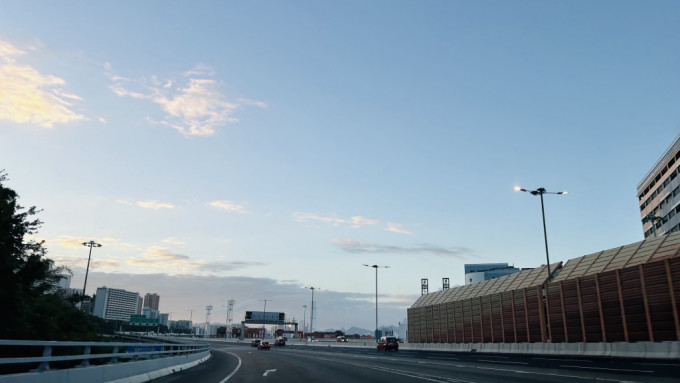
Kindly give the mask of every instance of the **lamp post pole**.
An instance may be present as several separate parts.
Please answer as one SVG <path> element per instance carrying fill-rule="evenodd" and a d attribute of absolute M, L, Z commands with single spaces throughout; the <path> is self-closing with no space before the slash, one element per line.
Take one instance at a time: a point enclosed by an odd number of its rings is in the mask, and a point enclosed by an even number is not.
<path fill-rule="evenodd" d="M 568 194 L 568 191 L 554 192 L 549 192 L 544 188 L 539 188 L 535 190 L 530 191 L 522 188 L 518 186 L 515 186 L 515 190 L 518 191 L 527 192 L 533 195 L 539 195 L 540 197 L 542 214 L 542 218 L 544 233 L 544 237 L 546 256 L 548 276 L 546 283 L 550 281 L 552 274 L 550 268 L 549 254 L 547 236 L 547 231 L 546 226 L 544 205 L 543 196 L 545 194 L 558 194 L 556 195 L 564 194 Z"/>
<path fill-rule="evenodd" d="M 93 241 L 88 241 L 90 242 L 83 242 L 83 246 L 89 247 L 89 252 L 85 278 L 84 282 L 83 293 L 83 299 L 84 299 L 86 292 L 86 287 L 89 270 L 90 260 L 91 260 L 92 248 L 95 247 L 102 247 L 102 245 Z"/>
<path fill-rule="evenodd" d="M 371 265 L 363 264 L 363 266 L 367 267 L 371 267 L 375 269 L 375 280 L 376 290 L 375 297 L 376 305 L 375 326 L 375 331 L 376 343 L 378 340 L 378 268 L 389 268 L 390 266 Z"/>
<path fill-rule="evenodd" d="M 313 287 L 304 287 L 310 289 L 312 292 L 311 310 L 310 313 L 310 327 L 309 331 L 313 334 L 314 314 L 314 290 L 319 288 Z"/>

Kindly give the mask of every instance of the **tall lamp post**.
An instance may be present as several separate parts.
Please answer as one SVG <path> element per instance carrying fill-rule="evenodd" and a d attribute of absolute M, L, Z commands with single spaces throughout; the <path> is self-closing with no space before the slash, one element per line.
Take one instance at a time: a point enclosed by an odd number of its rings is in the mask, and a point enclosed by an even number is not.
<path fill-rule="evenodd" d="M 514 190 L 518 191 L 527 192 L 535 196 L 538 195 L 540 196 L 542 215 L 544 233 L 544 237 L 545 245 L 547 266 L 548 276 L 546 283 L 550 281 L 551 275 L 549 256 L 545 216 L 543 196 L 545 194 L 558 194 L 556 195 L 564 194 L 568 194 L 568 191 L 553 192 L 549 192 L 544 188 L 539 188 L 535 190 L 527 190 L 522 188 L 518 186 L 515 186 Z"/>
<path fill-rule="evenodd" d="M 311 310 L 310 313 L 310 327 L 309 331 L 313 334 L 314 313 L 314 290 L 318 289 L 320 288 L 314 287 L 304 287 L 310 289 L 312 292 Z"/>
<path fill-rule="evenodd" d="M 367 267 L 371 267 L 375 269 L 375 273 L 376 279 L 375 277 L 376 285 L 376 295 L 375 293 L 376 300 L 375 298 L 376 304 L 375 327 L 375 331 L 376 343 L 378 340 L 378 289 L 378 268 L 388 268 L 391 266 L 385 266 L 373 265 L 363 264 L 363 266 Z"/>
<path fill-rule="evenodd" d="M 95 247 L 102 247 L 102 245 L 93 241 L 88 241 L 90 242 L 83 242 L 83 245 L 90 248 L 89 251 L 88 259 L 84 284 L 83 291 L 83 299 L 84 299 L 86 291 L 86 287 L 89 270 L 90 260 L 91 260 L 92 248 Z"/>
<path fill-rule="evenodd" d="M 264 301 L 264 308 L 263 321 L 263 328 L 265 329 L 264 338 L 266 338 L 266 308 L 267 301 L 272 301 L 269 299 L 260 299 L 260 301 Z"/>

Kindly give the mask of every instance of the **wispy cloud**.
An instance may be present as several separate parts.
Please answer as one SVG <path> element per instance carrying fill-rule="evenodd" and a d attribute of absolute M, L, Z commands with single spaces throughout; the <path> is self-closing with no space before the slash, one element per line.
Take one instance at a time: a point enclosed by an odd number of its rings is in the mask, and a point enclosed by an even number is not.
<path fill-rule="evenodd" d="M 136 205 L 143 208 L 158 210 L 159 209 L 174 209 L 175 207 L 173 204 L 156 201 L 137 201 Z"/>
<path fill-rule="evenodd" d="M 383 254 L 428 254 L 438 256 L 442 256 L 453 257 L 461 259 L 467 259 L 469 254 L 471 254 L 471 250 L 463 247 L 446 248 L 434 245 L 426 244 L 420 244 L 413 246 L 405 246 L 383 245 L 366 242 L 357 241 L 349 239 L 336 239 L 331 242 L 337 247 L 344 252 L 358 254 L 362 253 Z"/>
<path fill-rule="evenodd" d="M 67 85 L 64 79 L 51 75 L 43 75 L 31 66 L 18 63 L 17 59 L 27 53 L 8 42 L 0 40 L 0 119 L 6 119 L 21 123 L 31 123 L 47 128 L 51 128 L 56 124 L 61 124 L 84 119 L 83 115 L 74 111 L 72 102 L 82 100 L 80 96 L 62 90 Z"/>
<path fill-rule="evenodd" d="M 218 81 L 214 80 L 215 72 L 210 66 L 199 64 L 176 79 L 159 80 L 155 75 L 149 79 L 135 80 L 114 74 L 111 66 L 108 62 L 105 66 L 107 75 L 111 81 L 110 89 L 119 96 L 151 101 L 159 105 L 165 114 L 165 118 L 157 122 L 175 129 L 185 136 L 207 136 L 214 135 L 217 127 L 239 121 L 233 115 L 236 109 L 243 105 L 253 105 L 264 108 L 268 106 L 265 103 L 242 98 L 235 102 L 228 101 L 220 89 L 221 85 Z"/>
<path fill-rule="evenodd" d="M 208 205 L 216 208 L 230 212 L 241 214 L 252 214 L 244 206 L 232 201 L 224 200 L 219 200 L 217 201 L 213 201 L 208 203 Z"/>
<path fill-rule="evenodd" d="M 413 233 L 409 231 L 405 229 L 404 229 L 402 225 L 396 223 L 388 222 L 387 227 L 385 230 L 392 232 L 403 234 L 411 234 Z"/>
<path fill-rule="evenodd" d="M 302 222 L 318 222 L 337 226 L 343 224 L 347 224 L 351 227 L 357 229 L 366 226 L 373 226 L 382 224 L 381 220 L 372 219 L 361 216 L 353 216 L 348 219 L 341 218 L 334 216 L 323 216 L 312 213 L 295 212 L 291 215 L 295 221 Z M 396 233 L 403 234 L 411 234 L 413 233 L 405 229 L 404 229 L 402 225 L 391 222 L 387 222 L 385 230 Z"/>
<path fill-rule="evenodd" d="M 116 202 L 126 205 L 132 206 L 136 206 L 147 209 L 159 210 L 160 209 L 174 209 L 176 206 L 172 203 L 156 201 L 157 200 L 141 201 L 131 202 L 123 200 L 119 200 Z"/>

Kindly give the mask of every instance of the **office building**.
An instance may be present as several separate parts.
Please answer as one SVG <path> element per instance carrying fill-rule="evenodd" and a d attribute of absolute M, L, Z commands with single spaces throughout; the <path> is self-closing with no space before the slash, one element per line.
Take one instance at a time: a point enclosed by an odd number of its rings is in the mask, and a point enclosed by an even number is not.
<path fill-rule="evenodd" d="M 143 307 L 148 307 L 154 310 L 159 310 L 159 304 L 160 298 L 158 294 L 154 293 L 147 293 L 144 298 Z"/>
<path fill-rule="evenodd" d="M 680 135 L 679 135 L 638 185 L 637 192 L 642 221 L 644 237 L 656 236 L 680 230 L 680 188 L 679 166 L 680 162 Z"/>
<path fill-rule="evenodd" d="M 520 271 L 520 269 L 508 265 L 508 263 L 489 263 L 485 264 L 464 264 L 465 272 L 465 284 L 475 283 L 497 278 L 515 273 Z"/>
<path fill-rule="evenodd" d="M 93 314 L 104 319 L 130 321 L 130 316 L 138 313 L 139 293 L 126 291 L 121 289 L 108 288 L 105 286 L 97 289 Z"/>

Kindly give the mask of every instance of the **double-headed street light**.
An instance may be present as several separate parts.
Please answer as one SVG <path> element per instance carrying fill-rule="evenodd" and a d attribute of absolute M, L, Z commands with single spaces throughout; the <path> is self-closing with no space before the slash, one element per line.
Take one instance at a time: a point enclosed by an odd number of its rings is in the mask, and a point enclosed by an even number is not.
<path fill-rule="evenodd" d="M 538 195 L 540 196 L 543 224 L 545 245 L 546 255 L 547 264 L 548 278 L 546 282 L 550 282 L 551 274 L 549 256 L 547 237 L 547 232 L 546 227 L 544 206 L 543 197 L 544 194 L 567 194 L 567 191 L 555 192 L 549 192 L 544 188 L 539 188 L 535 190 L 527 190 L 522 188 L 518 186 L 515 186 L 514 190 L 518 191 L 527 192 L 535 196 Z"/>
<path fill-rule="evenodd" d="M 376 341 L 378 341 L 378 288 L 378 268 L 388 268 L 391 266 L 385 266 L 373 265 L 363 264 L 363 266 L 367 267 L 371 267 L 375 269 L 376 281 L 376 299 L 375 297 L 376 305 L 376 311 L 375 320 L 376 324 L 375 329 L 375 333 Z"/>
<path fill-rule="evenodd" d="M 102 245 L 93 241 L 88 241 L 90 242 L 83 242 L 83 245 L 90 248 L 88 257 L 88 261 L 86 269 L 86 273 L 85 278 L 83 290 L 83 298 L 84 300 L 86 289 L 87 279 L 88 275 L 91 256 L 93 247 L 102 247 Z"/>

